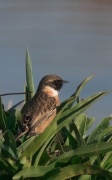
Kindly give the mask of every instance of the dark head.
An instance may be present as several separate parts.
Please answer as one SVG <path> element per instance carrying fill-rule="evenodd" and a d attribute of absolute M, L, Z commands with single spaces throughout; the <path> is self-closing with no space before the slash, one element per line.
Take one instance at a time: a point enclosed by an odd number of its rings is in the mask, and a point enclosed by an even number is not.
<path fill-rule="evenodd" d="M 69 82 L 62 79 L 62 78 L 56 75 L 52 74 L 48 75 L 47 75 L 42 78 L 39 84 L 38 89 L 38 90 L 43 89 L 47 86 L 48 86 L 54 89 L 59 92 L 61 89 L 64 83 L 68 83 Z"/>

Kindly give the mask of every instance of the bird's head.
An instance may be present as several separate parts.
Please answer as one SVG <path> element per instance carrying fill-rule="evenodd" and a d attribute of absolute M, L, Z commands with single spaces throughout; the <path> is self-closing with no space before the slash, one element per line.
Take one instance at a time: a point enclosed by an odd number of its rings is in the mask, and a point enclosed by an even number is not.
<path fill-rule="evenodd" d="M 39 84 L 38 89 L 43 89 L 48 86 L 49 87 L 57 91 L 58 93 L 60 91 L 64 83 L 68 83 L 69 82 L 62 79 L 62 78 L 56 75 L 52 74 L 48 75 L 47 75 L 42 78 Z"/>

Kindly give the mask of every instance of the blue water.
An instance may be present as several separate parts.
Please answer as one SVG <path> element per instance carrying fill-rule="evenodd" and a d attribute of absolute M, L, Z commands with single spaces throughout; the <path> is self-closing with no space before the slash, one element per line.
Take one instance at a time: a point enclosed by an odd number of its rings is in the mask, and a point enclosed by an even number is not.
<path fill-rule="evenodd" d="M 25 56 L 26 46 L 28 46 L 32 61 L 34 80 L 36 89 L 40 80 L 44 75 L 53 73 L 61 76 L 62 78 L 70 81 L 70 83 L 64 86 L 61 92 L 60 97 L 61 101 L 62 101 L 71 95 L 76 89 L 79 84 L 87 77 L 92 74 L 96 74 L 96 76 L 86 85 L 81 94 L 81 98 L 85 98 L 97 92 L 112 89 L 112 20 L 112 2 L 108 0 L 103 2 L 99 1 L 93 1 L 85 0 L 87 1 L 69 0 L 56 0 L 58 1 L 50 0 L 38 0 L 34 1 L 24 0 L 13 0 L 7 1 L 1 0 L 0 5 L 0 93 L 17 92 L 22 92 L 24 87 L 25 79 Z M 88 112 L 89 117 L 96 117 L 96 125 L 104 116 L 109 116 L 112 112 L 112 93 L 110 93 L 93 105 Z M 23 99 L 22 95 L 18 96 L 7 96 L 2 98 L 3 102 L 7 108 L 9 100 L 12 100 L 13 104 L 14 104 Z"/>

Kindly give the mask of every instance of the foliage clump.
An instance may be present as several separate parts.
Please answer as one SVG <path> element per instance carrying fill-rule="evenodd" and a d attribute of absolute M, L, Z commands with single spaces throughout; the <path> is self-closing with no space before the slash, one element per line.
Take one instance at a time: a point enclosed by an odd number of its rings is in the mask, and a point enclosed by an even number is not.
<path fill-rule="evenodd" d="M 57 110 L 57 115 L 49 126 L 45 130 L 43 133 L 38 136 L 33 136 L 29 138 L 24 135 L 16 142 L 14 136 L 17 132 L 21 124 L 22 113 L 24 112 L 25 107 L 33 96 L 35 92 L 34 91 L 34 87 L 31 64 L 30 57 L 27 49 L 26 54 L 26 84 L 24 88 L 25 92 L 34 92 L 31 94 L 26 94 L 24 99 L 25 103 L 21 111 L 16 109 L 16 105 L 11 108 L 7 111 L 4 110 L 1 99 L 0 97 L 0 179 L 13 180 L 33 179 L 46 180 L 65 180 L 63 179 L 72 180 L 112 180 L 112 126 L 110 126 L 110 122 L 112 119 L 112 117 L 106 117 L 102 119 L 95 129 L 87 136 L 87 132 L 94 122 L 95 118 L 86 117 L 88 116 L 84 112 L 94 103 L 110 91 L 99 92 L 79 102 L 79 97 L 80 93 L 85 85 L 94 75 L 90 76 L 81 83 L 78 87 L 76 91 L 72 96 L 61 103 Z"/>

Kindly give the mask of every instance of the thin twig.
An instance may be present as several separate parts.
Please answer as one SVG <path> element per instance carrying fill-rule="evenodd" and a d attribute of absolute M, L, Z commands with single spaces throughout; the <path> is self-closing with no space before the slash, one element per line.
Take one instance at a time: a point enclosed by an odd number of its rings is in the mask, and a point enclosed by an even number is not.
<path fill-rule="evenodd" d="M 26 94 L 33 93 L 31 92 L 21 92 L 19 93 L 12 93 L 0 94 L 0 96 L 2 96 L 13 95 Z"/>

